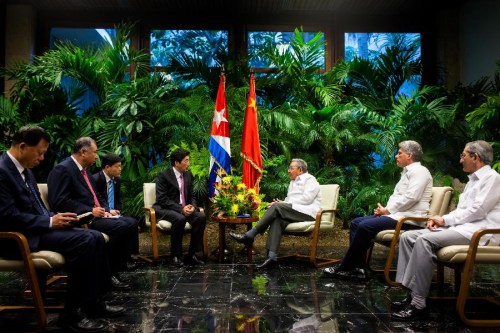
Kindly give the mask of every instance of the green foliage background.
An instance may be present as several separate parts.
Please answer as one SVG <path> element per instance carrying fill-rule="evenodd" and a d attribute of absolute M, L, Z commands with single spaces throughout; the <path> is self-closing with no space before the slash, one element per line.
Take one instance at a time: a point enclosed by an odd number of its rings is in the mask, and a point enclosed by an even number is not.
<path fill-rule="evenodd" d="M 345 224 L 352 218 L 370 212 L 376 203 L 386 201 L 399 177 L 400 171 L 393 162 L 398 142 L 408 139 L 419 141 L 424 149 L 424 164 L 433 172 L 435 185 L 450 185 L 453 178 L 466 179 L 457 160 L 465 142 L 477 139 L 487 140 L 495 146 L 495 168 L 499 170 L 499 140 L 500 94 L 499 83 L 500 64 L 492 80 L 485 78 L 468 86 L 459 85 L 451 92 L 439 86 L 422 86 L 410 96 L 395 94 L 406 80 L 414 80 L 422 71 L 422 64 L 414 58 L 417 42 L 395 39 L 381 54 L 371 55 L 369 60 L 354 57 L 350 62 L 339 61 L 328 71 L 321 70 L 324 42 L 321 33 L 306 42 L 300 29 L 296 29 L 289 48 L 281 53 L 270 40 L 255 56 L 269 61 L 276 70 L 257 74 L 258 118 L 264 167 L 261 191 L 268 199 L 285 197 L 288 184 L 287 166 L 290 158 L 299 157 L 308 161 L 310 171 L 322 183 L 339 183 L 341 190 L 339 213 Z M 38 124 L 48 131 L 52 139 L 50 149 L 43 164 L 36 171 L 38 182 L 44 182 L 51 168 L 70 154 L 73 143 L 80 136 L 91 136 L 97 140 L 100 154 L 112 151 L 122 155 L 125 162 L 122 177 L 126 213 L 142 217 L 142 183 L 153 181 L 159 171 L 169 166 L 168 155 L 176 147 L 181 146 L 191 151 L 191 169 L 195 177 L 194 189 L 199 201 L 206 204 L 209 156 L 208 143 L 220 70 L 224 65 L 226 76 L 226 96 L 230 118 L 232 163 L 235 170 L 240 170 L 242 161 L 239 153 L 250 70 L 246 60 L 225 52 L 223 48 L 209 49 L 211 59 L 215 59 L 217 67 L 208 67 L 203 60 L 209 56 L 198 51 L 191 59 L 185 55 L 167 54 L 167 73 L 150 73 L 148 53 L 128 47 L 126 42 L 133 30 L 133 25 L 122 24 L 112 44 L 95 49 L 84 49 L 68 43 L 59 43 L 56 48 L 38 57 L 30 64 L 21 64 L 1 71 L 2 75 L 16 81 L 9 99 L 0 96 L 0 150 L 7 150 L 12 132 L 28 123 Z M 76 112 L 84 94 L 89 90 L 97 97 L 97 102 L 86 110 Z M 71 78 L 73 83 L 69 89 L 60 83 L 63 78 Z"/>

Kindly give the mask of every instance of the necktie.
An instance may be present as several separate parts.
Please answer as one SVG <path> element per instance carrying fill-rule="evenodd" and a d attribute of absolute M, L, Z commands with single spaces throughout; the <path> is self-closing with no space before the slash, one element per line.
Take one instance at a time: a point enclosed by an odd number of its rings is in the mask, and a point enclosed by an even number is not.
<path fill-rule="evenodd" d="M 25 177 L 25 181 L 31 193 L 31 194 L 34 198 L 41 212 L 44 216 L 50 216 L 50 214 L 39 197 L 36 190 L 35 190 L 33 181 L 32 181 L 26 168 L 23 172 L 23 173 Z"/>
<path fill-rule="evenodd" d="M 87 174 L 85 169 L 82 169 L 81 172 L 93 197 L 95 207 L 100 207 L 100 205 L 96 195 L 90 182 Z"/>
<path fill-rule="evenodd" d="M 109 207 L 110 209 L 114 209 L 114 184 L 113 180 L 110 179 L 108 183 L 108 201 Z"/>
<path fill-rule="evenodd" d="M 181 206 L 184 207 L 186 205 L 185 200 L 184 177 L 182 173 L 180 176 L 180 194 Z"/>

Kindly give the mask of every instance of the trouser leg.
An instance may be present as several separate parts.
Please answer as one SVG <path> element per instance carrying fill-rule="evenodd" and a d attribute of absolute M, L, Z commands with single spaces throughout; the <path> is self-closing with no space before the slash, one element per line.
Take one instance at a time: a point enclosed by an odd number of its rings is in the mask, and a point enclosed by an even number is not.
<path fill-rule="evenodd" d="M 415 294 L 422 297 L 428 296 L 434 270 L 434 264 L 436 260 L 436 251 L 444 247 L 451 245 L 468 245 L 470 240 L 454 230 L 432 231 L 426 229 L 422 229 L 424 230 L 411 232 L 409 236 L 402 235 L 402 238 L 405 239 L 405 243 L 400 243 L 400 252 L 402 245 L 406 256 L 408 256 L 408 248 L 413 241 L 413 248 L 410 253 L 402 279 L 400 280 L 403 285 L 411 290 Z M 400 268 L 398 265 L 398 277 L 401 276 Z"/>

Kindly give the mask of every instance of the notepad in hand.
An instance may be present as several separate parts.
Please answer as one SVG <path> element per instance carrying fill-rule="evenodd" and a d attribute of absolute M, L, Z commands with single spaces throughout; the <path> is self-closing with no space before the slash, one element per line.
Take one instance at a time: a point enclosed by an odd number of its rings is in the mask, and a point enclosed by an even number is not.
<path fill-rule="evenodd" d="M 76 221 L 72 224 L 80 226 L 84 224 L 88 224 L 92 222 L 94 218 L 91 211 L 89 212 L 83 213 L 76 216 L 79 220 L 80 221 Z"/>

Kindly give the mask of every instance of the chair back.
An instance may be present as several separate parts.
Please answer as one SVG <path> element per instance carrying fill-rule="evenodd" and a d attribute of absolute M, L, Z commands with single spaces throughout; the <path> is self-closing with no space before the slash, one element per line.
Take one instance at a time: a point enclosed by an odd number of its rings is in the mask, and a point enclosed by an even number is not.
<path fill-rule="evenodd" d="M 441 216 L 448 213 L 453 190 L 450 186 L 445 186 L 443 187 L 432 187 L 432 194 L 429 211 L 429 216 L 434 216 L 436 215 Z"/>
<path fill-rule="evenodd" d="M 46 183 L 37 183 L 38 187 L 41 197 L 42 200 L 45 205 L 45 206 L 50 212 L 50 208 L 48 198 L 48 187 Z"/>
<path fill-rule="evenodd" d="M 144 203 L 144 207 L 146 208 L 150 208 L 152 207 L 156 200 L 156 183 L 144 183 L 143 185 Z M 148 212 L 145 217 L 145 221 L 148 226 L 150 223 L 150 217 Z"/>
<path fill-rule="evenodd" d="M 321 203 L 321 209 L 325 210 L 328 209 L 336 209 L 338 200 L 339 192 L 339 184 L 327 184 L 325 185 L 320 185 L 321 197 L 322 198 Z M 335 219 L 335 213 L 326 213 L 322 215 L 321 221 L 321 225 L 320 229 L 329 229 L 333 228 Z"/>

